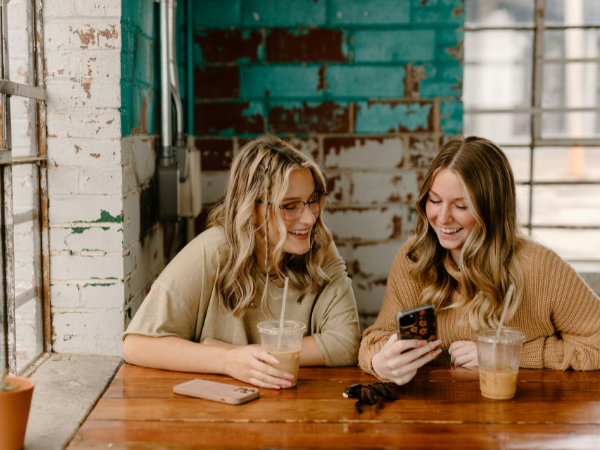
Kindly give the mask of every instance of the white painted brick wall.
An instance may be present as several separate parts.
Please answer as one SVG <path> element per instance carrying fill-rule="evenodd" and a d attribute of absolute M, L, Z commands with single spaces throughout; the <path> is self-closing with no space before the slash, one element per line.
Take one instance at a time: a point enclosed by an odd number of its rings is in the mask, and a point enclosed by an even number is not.
<path fill-rule="evenodd" d="M 55 351 L 112 355 L 121 355 L 121 335 L 124 324 L 124 263 L 123 230 L 127 225 L 121 222 L 124 206 L 123 192 L 135 190 L 136 182 L 128 166 L 123 167 L 120 115 L 121 99 L 120 77 L 121 17 L 121 0 L 97 1 L 48 0 L 43 3 L 45 75 L 47 94 L 48 170 L 51 299 Z M 103 210 L 113 218 L 102 219 Z"/>

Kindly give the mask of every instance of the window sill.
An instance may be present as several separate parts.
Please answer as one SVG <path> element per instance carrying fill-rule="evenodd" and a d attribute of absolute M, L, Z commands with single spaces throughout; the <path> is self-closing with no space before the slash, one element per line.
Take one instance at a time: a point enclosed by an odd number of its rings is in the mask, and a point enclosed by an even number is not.
<path fill-rule="evenodd" d="M 124 360 L 118 357 L 60 354 L 51 354 L 35 371 L 29 378 L 35 382 L 34 390 L 26 434 L 24 450 L 61 450 L 65 448 L 104 392 Z"/>

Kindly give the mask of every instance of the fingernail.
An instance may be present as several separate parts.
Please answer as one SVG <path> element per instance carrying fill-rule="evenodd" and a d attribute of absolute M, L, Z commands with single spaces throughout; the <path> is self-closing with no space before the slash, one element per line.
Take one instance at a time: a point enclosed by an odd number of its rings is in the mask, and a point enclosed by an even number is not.
<path fill-rule="evenodd" d="M 290 374 L 291 373 L 287 373 L 283 376 L 287 377 L 285 378 L 294 379 L 294 375 Z"/>
<path fill-rule="evenodd" d="M 279 390 L 280 388 L 281 390 L 281 386 L 277 385 L 274 385 L 274 388 Z"/>
<path fill-rule="evenodd" d="M 278 360 L 274 359 L 273 358 L 273 363 L 276 364 L 280 364 L 280 362 Z"/>
<path fill-rule="evenodd" d="M 287 381 L 285 381 L 285 383 L 287 386 L 291 386 L 293 384 L 291 382 Z"/>

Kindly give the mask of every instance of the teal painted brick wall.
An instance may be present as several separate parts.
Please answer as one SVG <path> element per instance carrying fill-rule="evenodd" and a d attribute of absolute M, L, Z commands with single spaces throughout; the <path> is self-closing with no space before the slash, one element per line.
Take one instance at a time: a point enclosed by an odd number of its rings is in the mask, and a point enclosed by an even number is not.
<path fill-rule="evenodd" d="M 221 199 L 234 155 L 249 139 L 269 132 L 286 138 L 323 167 L 328 181 L 328 202 L 334 206 L 326 218 L 352 279 L 363 329 L 378 313 L 390 266 L 398 250 L 408 237 L 416 216 L 414 205 L 425 172 L 447 138 L 462 134 L 463 22 L 463 1 L 457 0 L 179 0 L 181 43 L 179 58 L 184 75 L 187 132 L 193 136 L 202 156 L 203 200 L 206 208 Z M 197 233 L 204 228 L 205 212 L 197 222 Z"/>
<path fill-rule="evenodd" d="M 390 130 L 410 130 L 415 127 L 413 114 L 399 114 L 400 108 L 388 106 L 363 107 L 357 103 L 367 100 L 400 101 L 429 100 L 430 117 L 427 127 L 420 126 L 415 129 L 444 134 L 461 134 L 463 118 L 457 108 L 440 116 L 440 101 L 460 101 L 462 90 L 463 1 L 458 0 L 210 0 L 199 2 L 184 0 L 183 5 L 189 13 L 182 15 L 181 28 L 190 31 L 185 39 L 193 48 L 183 48 L 180 55 L 193 61 L 182 64 L 187 84 L 196 92 L 184 98 L 189 110 L 188 133 L 209 138 L 213 136 L 247 137 L 269 132 L 286 134 L 295 128 L 303 136 L 322 133 L 322 125 L 307 119 L 323 111 L 323 123 L 338 123 L 332 116 L 347 115 L 348 133 L 386 133 Z M 257 116 L 259 110 L 265 126 L 259 130 Z M 290 117 L 301 120 L 297 127 L 292 126 Z M 314 106 L 315 100 L 324 103 L 319 109 Z M 147 45 L 143 38 L 137 46 Z M 373 126 L 378 120 L 385 125 Z M 299 108 L 308 108 L 300 115 Z"/>
<path fill-rule="evenodd" d="M 124 137 L 132 135 L 153 135 L 155 130 L 155 115 L 158 81 L 158 61 L 157 57 L 158 45 L 155 17 L 156 5 L 153 0 L 123 0 L 122 5 L 121 27 L 122 33 L 121 68 L 121 92 L 122 96 L 121 115 L 121 135 Z"/>

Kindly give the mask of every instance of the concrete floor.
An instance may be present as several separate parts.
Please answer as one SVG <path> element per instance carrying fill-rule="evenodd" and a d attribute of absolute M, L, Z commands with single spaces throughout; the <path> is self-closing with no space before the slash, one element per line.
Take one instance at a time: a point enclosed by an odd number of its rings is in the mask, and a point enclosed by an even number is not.
<path fill-rule="evenodd" d="M 121 365 L 122 359 L 118 357 L 89 356 L 62 354 L 53 354 L 47 361 L 43 363 L 31 377 L 35 384 L 25 441 L 24 450 L 60 450 L 64 449 L 103 393 Z"/>

